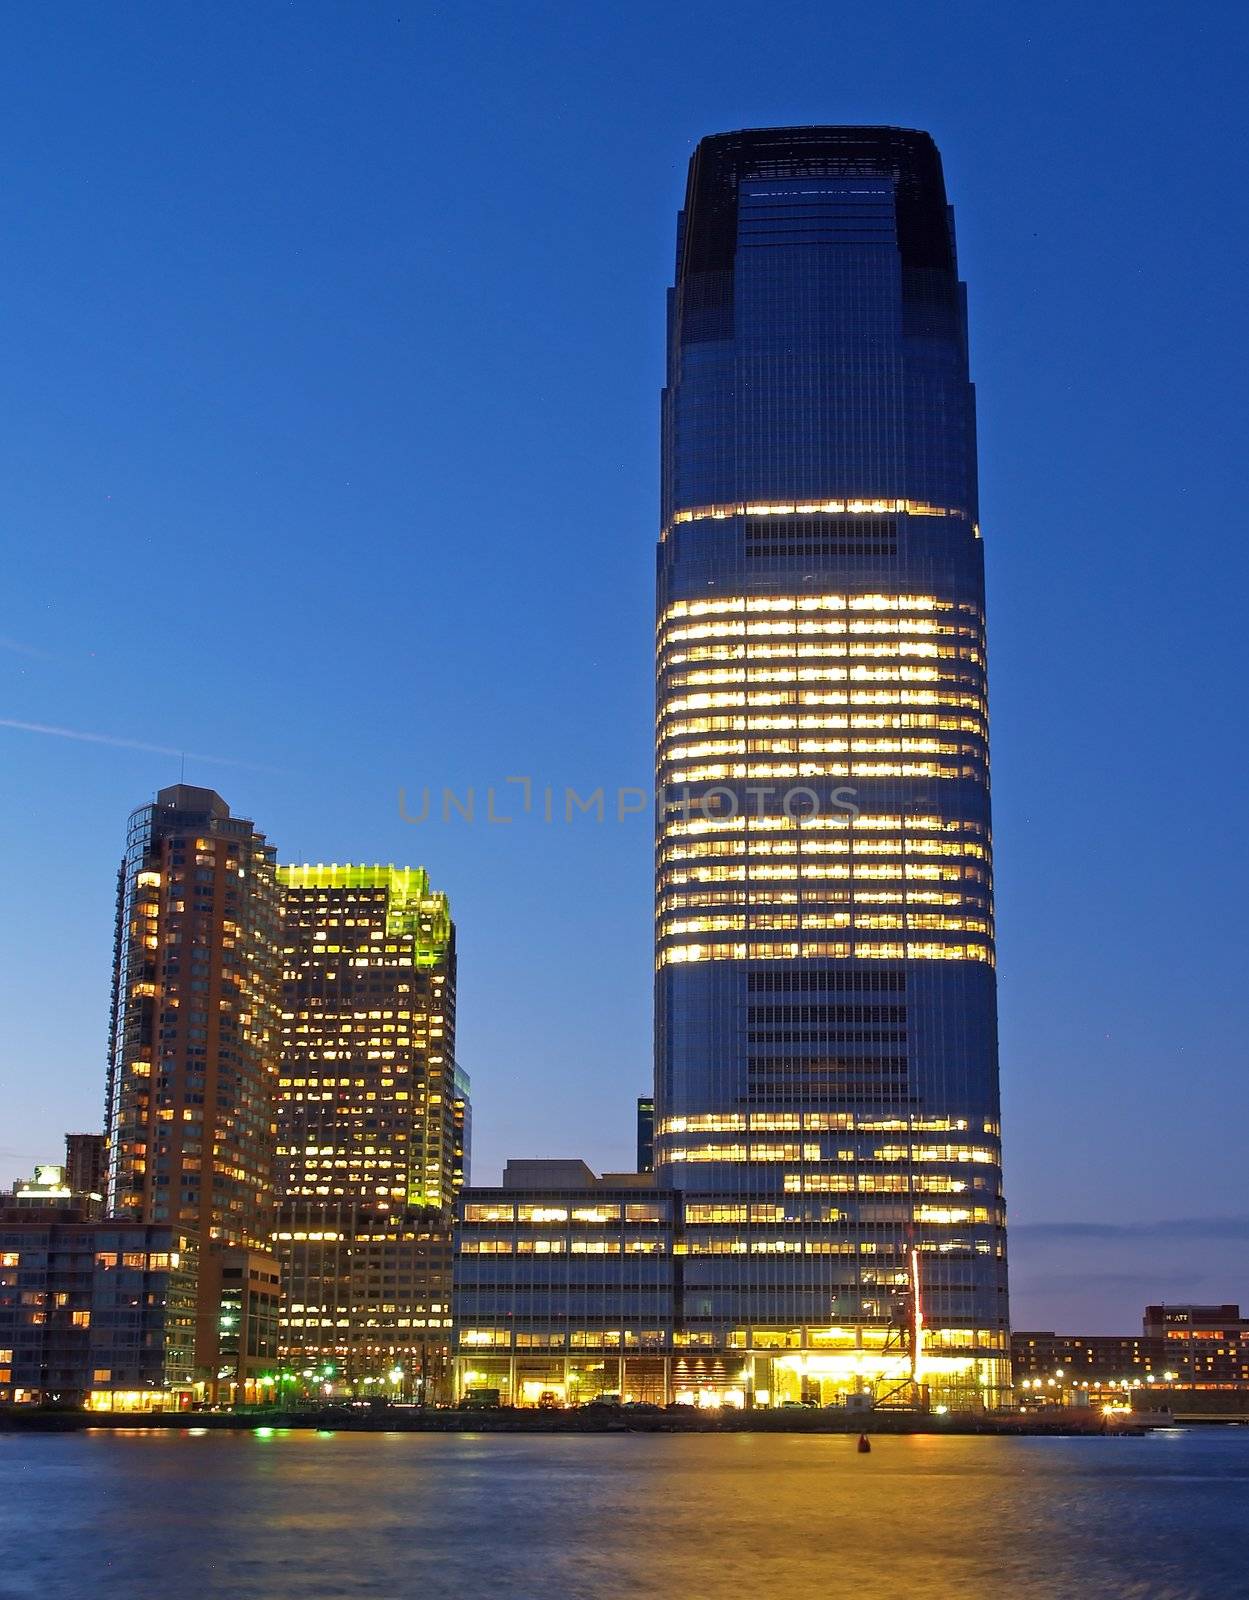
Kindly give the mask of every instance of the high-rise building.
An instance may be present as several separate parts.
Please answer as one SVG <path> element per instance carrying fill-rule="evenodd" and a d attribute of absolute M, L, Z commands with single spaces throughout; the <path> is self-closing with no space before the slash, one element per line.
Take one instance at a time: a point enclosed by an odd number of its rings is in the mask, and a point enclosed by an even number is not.
<path fill-rule="evenodd" d="M 657 599 L 657 873 L 655 1155 L 658 1179 L 684 1198 L 683 1327 L 742 1354 L 754 1396 L 820 1398 L 907 1385 L 949 1403 L 997 1399 L 1008 1377 L 1006 1254 L 1000 1164 L 983 569 L 965 303 L 939 153 L 927 134 L 877 126 L 746 131 L 703 139 L 693 156 L 678 237 L 662 420 L 662 506 Z"/>
<path fill-rule="evenodd" d="M 119 876 L 106 1107 L 109 1213 L 116 1218 L 188 1230 L 198 1242 L 197 1379 L 215 1394 L 234 1393 L 274 1359 L 273 1348 L 220 1365 L 222 1271 L 242 1271 L 245 1282 L 263 1274 L 273 1226 L 273 1176 L 278 1034 L 278 899 L 273 851 L 251 821 L 235 817 L 214 791 L 181 784 L 160 790 L 155 801 L 132 812 Z"/>
<path fill-rule="evenodd" d="M 403 1395 L 432 1397 L 446 1365 L 450 1320 L 450 1207 L 467 1171 L 470 1120 L 468 1079 L 455 1063 L 455 936 L 446 895 L 433 891 L 424 870 L 383 866 L 302 866 L 278 868 L 283 895 L 283 995 L 278 1154 L 279 1221 L 277 1240 L 285 1291 L 281 1339 L 286 1380 L 341 1381 L 354 1390 L 383 1380 Z"/>
<path fill-rule="evenodd" d="M 636 1108 L 637 1169 L 641 1173 L 651 1173 L 654 1169 L 654 1096 L 637 1097 Z"/>
<path fill-rule="evenodd" d="M 888 1403 L 976 1406 L 1004 1399 L 1009 1376 L 1005 1238 L 1000 1159 L 982 563 L 965 308 L 939 156 L 926 134 L 883 128 L 809 128 L 738 133 L 704 140 L 694 155 L 679 231 L 663 412 L 662 524 L 658 555 L 656 1025 L 653 1192 L 662 1231 L 649 1241 L 615 1238 L 619 1198 L 577 1163 L 514 1164 L 502 1189 L 465 1190 L 455 1264 L 457 1393 L 482 1386 L 525 1404 L 582 1394 L 590 1369 L 635 1400 L 649 1387 L 701 1404 Z M 646 1352 L 654 1372 L 631 1368 L 628 1352 Z"/>
<path fill-rule="evenodd" d="M 81 1133 L 67 1132 L 65 1136 L 66 1161 L 66 1183 L 73 1194 L 97 1199 L 102 1205 L 107 1183 L 107 1168 L 105 1140 L 103 1133 Z"/>

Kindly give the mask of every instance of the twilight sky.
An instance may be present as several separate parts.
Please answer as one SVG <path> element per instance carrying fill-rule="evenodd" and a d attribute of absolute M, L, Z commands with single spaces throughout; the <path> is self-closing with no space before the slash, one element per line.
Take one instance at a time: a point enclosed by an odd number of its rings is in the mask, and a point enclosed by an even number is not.
<path fill-rule="evenodd" d="M 853 4 L 814 0 L 430 5 L 71 3 L 8 9 L 1 71 L 0 518 L 8 552 L 0 616 L 0 820 L 7 846 L 0 1001 L 0 1179 L 59 1155 L 63 1129 L 100 1126 L 116 866 L 128 811 L 184 770 L 270 833 L 284 860 L 421 862 L 450 894 L 460 938 L 459 1055 L 474 1080 L 475 1176 L 490 1182 L 508 1155 L 582 1155 L 599 1169 L 633 1164 L 633 1102 L 650 1072 L 650 819 L 613 816 L 616 790 L 650 784 L 652 594 L 664 302 L 687 158 L 703 133 L 781 123 L 884 122 L 930 129 L 943 152 L 969 294 L 989 590 L 1005 1134 L 1015 1326 L 1131 1332 L 1147 1299 L 1249 1299 L 1245 694 L 1246 468 L 1244 13 L 1216 4 Z M 601 786 L 609 816 L 562 821 L 564 789 Z M 473 785 L 478 818 L 441 820 L 441 791 Z M 537 809 L 520 813 L 515 775 L 533 780 Z M 511 824 L 482 820 L 489 784 Z"/>

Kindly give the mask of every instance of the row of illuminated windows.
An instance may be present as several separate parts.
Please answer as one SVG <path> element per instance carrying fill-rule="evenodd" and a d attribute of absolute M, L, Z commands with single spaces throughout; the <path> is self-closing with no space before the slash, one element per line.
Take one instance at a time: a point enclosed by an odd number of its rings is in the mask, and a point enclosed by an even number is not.
<path fill-rule="evenodd" d="M 668 893 L 662 896 L 658 909 L 661 914 L 691 909 L 745 904 L 751 907 L 854 903 L 858 905 L 911 905 L 960 907 L 990 911 L 988 897 L 973 890 L 954 892 L 912 889 L 905 892 L 899 889 L 881 889 L 861 890 L 805 887 L 802 893 L 771 889 L 745 893 L 737 888 Z M 796 879 L 798 870 L 791 869 L 788 875 Z"/>
<path fill-rule="evenodd" d="M 478 1202 L 465 1204 L 463 1216 L 465 1222 L 514 1222 L 547 1224 L 555 1222 L 568 1222 L 602 1224 L 621 1221 L 621 1215 L 628 1222 L 658 1223 L 664 1220 L 665 1213 L 662 1207 L 649 1203 L 630 1203 L 623 1205 L 611 1203 L 596 1203 L 584 1206 L 571 1206 L 554 1204 L 492 1202 Z"/>
<path fill-rule="evenodd" d="M 982 695 L 959 690 L 910 688 L 889 689 L 817 691 L 804 690 L 785 697 L 769 696 L 765 700 L 753 693 L 732 692 L 714 696 L 714 703 L 723 706 L 726 711 L 743 710 L 760 704 L 773 705 L 780 703 L 812 708 L 869 706 L 880 707 L 931 707 L 978 712 L 982 717 L 987 716 L 987 705 Z M 672 715 L 674 709 L 673 702 L 665 702 L 660 715 Z M 682 697 L 681 705 L 694 700 L 713 699 L 702 695 Z"/>
<path fill-rule="evenodd" d="M 664 886 L 679 886 L 687 884 L 762 882 L 777 880 L 801 881 L 805 883 L 827 880 L 851 880 L 859 882 L 918 880 L 952 882 L 975 882 L 989 885 L 989 872 L 978 866 L 907 865 L 875 866 L 816 865 L 804 862 L 762 866 L 706 866 L 682 869 L 667 867 L 662 874 Z"/>
<path fill-rule="evenodd" d="M 902 737 L 798 738 L 781 735 L 766 737 L 697 739 L 689 742 L 664 739 L 660 751 L 660 759 L 666 765 L 678 762 L 720 756 L 777 755 L 880 754 L 958 756 L 979 756 L 979 744 L 939 740 L 925 733 Z"/>
<path fill-rule="evenodd" d="M 966 521 L 968 515 L 963 509 L 939 506 L 926 502 L 900 498 L 858 497 L 784 503 L 761 502 L 719 503 L 682 508 L 674 512 L 670 526 L 701 520 L 727 520 L 740 517 L 762 517 L 804 515 L 838 515 L 869 516 L 902 514 L 923 517 L 954 517 Z M 782 217 L 796 214 L 773 207 Z M 666 539 L 670 528 L 666 526 L 661 533 L 661 540 Z M 973 533 L 979 538 L 978 526 L 973 523 Z M 812 525 L 817 532 L 820 525 L 817 519 Z M 760 220 L 766 225 L 767 214 L 763 213 Z"/>
<path fill-rule="evenodd" d="M 180 1266 L 181 1256 L 179 1252 L 127 1252 L 101 1251 L 96 1253 L 95 1263 L 100 1269 L 109 1270 L 119 1267 L 152 1271 L 166 1271 Z"/>
<path fill-rule="evenodd" d="M 847 627 L 841 622 L 699 622 L 688 627 L 674 627 L 660 641 L 660 666 L 669 647 L 697 640 L 714 640 L 721 643 L 742 643 L 747 651 L 746 659 L 769 659 L 760 646 L 769 642 L 771 659 L 792 659 L 801 654 L 808 656 L 933 656 L 944 661 L 980 661 L 980 651 L 976 644 L 938 645 L 927 638 L 904 637 L 896 621 Z M 968 638 L 979 640 L 977 632 L 967 629 Z M 864 635 L 875 635 L 881 642 L 873 643 Z M 809 645 L 808 650 L 800 650 L 804 639 Z"/>
<path fill-rule="evenodd" d="M 905 1193 L 909 1191 L 950 1194 L 968 1192 L 968 1182 L 942 1173 L 789 1172 L 783 1175 L 783 1192 L 791 1194 Z M 840 1151 L 837 1156 L 843 1161 L 858 1165 L 862 1159 L 853 1151 Z M 987 1181 L 977 1177 L 970 1183 L 973 1188 L 984 1188 Z"/>
<path fill-rule="evenodd" d="M 976 943 L 956 944 L 883 942 L 879 943 L 818 941 L 789 941 L 773 943 L 758 941 L 664 947 L 657 955 L 658 966 L 715 960 L 875 959 L 888 960 L 970 960 L 993 965 L 993 952 L 985 945 Z"/>
<path fill-rule="evenodd" d="M 664 707 L 672 709 L 674 691 L 725 685 L 768 684 L 804 684 L 846 681 L 862 673 L 867 676 L 867 669 L 833 665 L 805 666 L 786 663 L 771 667 L 752 666 L 747 668 L 671 672 L 663 679 Z M 981 654 L 973 649 L 904 642 L 900 644 L 828 645 L 818 653 L 825 658 L 893 659 L 914 658 L 982 664 Z M 906 676 L 907 672 L 901 669 L 896 673 L 872 669 L 875 677 Z M 935 669 L 930 675 L 940 681 L 941 672 Z M 744 692 L 739 689 L 737 698 L 744 699 Z"/>
<path fill-rule="evenodd" d="M 629 1240 L 603 1239 L 565 1240 L 561 1238 L 523 1238 L 514 1242 L 507 1239 L 480 1239 L 464 1237 L 459 1247 L 462 1254 L 569 1254 L 578 1255 L 661 1254 L 665 1249 L 662 1239 L 655 1237 Z"/>
<path fill-rule="evenodd" d="M 807 1327 L 786 1329 L 764 1328 L 731 1330 L 725 1342 L 729 1348 L 797 1349 L 805 1345 L 817 1349 L 880 1349 L 888 1346 L 896 1337 L 892 1332 L 878 1328 L 834 1327 L 821 1328 Z M 983 1329 L 924 1327 L 924 1344 L 928 1349 L 939 1348 L 967 1349 L 974 1348 L 1003 1349 L 1006 1338 L 999 1329 Z M 901 1281 L 909 1281 L 904 1274 Z"/>
<path fill-rule="evenodd" d="M 657 662 L 657 676 L 675 673 L 677 669 L 686 669 L 688 683 L 698 681 L 696 674 L 703 671 L 715 673 L 727 664 L 738 668 L 766 661 L 793 663 L 802 660 L 818 659 L 830 654 L 844 654 L 844 651 L 829 651 L 823 642 L 807 642 L 794 638 L 780 641 L 731 639 L 699 644 L 664 644 Z M 741 682 L 739 671 L 725 680 L 709 680 Z M 978 630 L 970 635 L 978 644 L 983 642 Z"/>
<path fill-rule="evenodd" d="M 805 660 L 893 658 L 910 657 L 981 662 L 984 656 L 977 643 L 946 644 L 912 637 L 879 637 L 882 633 L 897 634 L 896 624 L 851 629 L 852 633 L 878 635 L 873 639 L 848 639 L 841 636 L 845 628 L 826 630 L 816 624 L 767 624 L 739 625 L 733 630 L 737 636 L 762 634 L 773 642 L 763 645 L 755 637 L 737 647 L 742 654 L 726 657 L 738 665 L 714 667 L 691 667 L 683 651 L 661 656 L 658 669 L 669 688 L 685 685 L 777 681 L 801 681 L 808 673 L 796 663 Z M 819 635 L 818 643 L 800 641 L 800 635 Z M 775 669 L 758 666 L 760 661 L 775 661 Z M 779 636 L 795 636 L 776 643 Z"/>
<path fill-rule="evenodd" d="M 665 765 L 664 778 L 665 783 L 719 783 L 749 779 L 863 778 L 868 779 L 897 778 L 921 778 L 947 781 L 983 779 L 984 773 L 984 758 L 976 764 L 959 766 L 936 762 L 863 762 L 814 761 L 757 763 L 717 763 L 691 766 Z"/>
<path fill-rule="evenodd" d="M 827 593 L 822 595 L 771 596 L 731 596 L 691 600 L 675 600 L 664 609 L 659 618 L 660 627 L 677 618 L 698 617 L 736 612 L 760 613 L 809 612 L 819 611 L 946 612 L 959 610 L 980 616 L 979 607 L 970 602 L 957 602 L 931 595 L 909 593 L 887 594 L 848 594 Z"/>
<path fill-rule="evenodd" d="M 703 1236 L 685 1238 L 674 1245 L 673 1253 L 679 1255 L 726 1255 L 854 1253 L 854 1244 L 849 1241 L 825 1241 L 797 1239 L 750 1239 Z M 986 1225 L 994 1221 L 987 1208 L 943 1208 L 922 1206 L 913 1208 L 909 1220 L 928 1226 Z M 842 1247 L 825 1251 L 817 1248 L 822 1242 Z M 840 1215 L 834 1211 L 829 1213 L 829 1222 L 837 1221 Z M 906 1212 L 897 1220 L 905 1220 Z"/>
<path fill-rule="evenodd" d="M 853 638 L 951 638 L 978 644 L 984 642 L 984 629 L 978 625 L 946 622 L 912 621 L 906 618 L 875 618 L 849 622 L 826 616 L 810 622 L 750 622 L 724 618 L 660 630 L 656 645 L 656 660 L 660 670 L 700 661 L 747 661 L 819 654 L 827 640 Z"/>
<path fill-rule="evenodd" d="M 401 1054 L 406 1055 L 411 1046 L 405 1047 L 404 1052 L 391 1048 L 383 1049 L 362 1043 L 351 1049 L 320 1049 L 309 1043 L 283 1049 L 284 1064 L 290 1065 L 305 1059 L 310 1062 L 321 1060 L 328 1062 L 352 1062 L 360 1060 L 394 1062 L 400 1059 Z M 402 1071 L 402 1067 L 384 1069 Z M 430 1058 L 431 1064 L 438 1058 Z"/>
<path fill-rule="evenodd" d="M 698 835 L 707 833 L 744 830 L 750 833 L 800 831 L 804 834 L 821 831 L 853 832 L 902 830 L 911 834 L 918 832 L 973 833 L 987 836 L 988 826 L 979 820 L 926 814 L 877 813 L 862 811 L 854 816 L 844 812 L 818 816 L 777 815 L 713 816 L 665 822 L 665 833 L 670 836 L 680 834 Z"/>
<path fill-rule="evenodd" d="M 663 854 L 665 862 L 722 856 L 816 856 L 821 855 L 911 857 L 969 857 L 981 860 L 988 858 L 988 848 L 978 841 L 963 839 L 946 841 L 927 838 L 900 837 L 819 839 L 804 835 L 793 840 L 758 838 L 754 829 L 749 838 L 707 840 L 666 845 Z M 677 825 L 664 832 L 680 834 L 686 831 Z"/>
<path fill-rule="evenodd" d="M 753 1130 L 776 1131 L 831 1131 L 898 1132 L 914 1131 L 937 1132 L 966 1131 L 968 1120 L 917 1115 L 909 1118 L 864 1116 L 849 1112 L 794 1111 L 790 1112 L 719 1112 L 668 1117 L 660 1120 L 655 1130 L 659 1134 L 694 1132 L 727 1132 Z M 983 1132 L 996 1135 L 997 1124 L 986 1121 L 983 1125 Z"/>
<path fill-rule="evenodd" d="M 674 606 L 689 605 L 689 611 L 681 615 L 671 608 L 655 624 L 659 647 L 682 631 L 689 633 L 691 626 L 710 622 L 711 626 L 759 627 L 758 617 L 782 617 L 781 626 L 804 632 L 855 633 L 886 630 L 897 632 L 948 634 L 956 632 L 975 635 L 983 632 L 984 616 L 977 606 L 960 604 L 955 617 L 953 603 L 939 602 L 935 609 L 924 605 L 891 607 L 888 602 L 867 605 L 826 603 L 839 597 L 775 597 L 757 596 L 748 601 L 744 610 L 740 604 L 714 601 L 674 602 Z"/>
<path fill-rule="evenodd" d="M 885 1144 L 864 1156 L 853 1150 L 838 1150 L 835 1155 L 825 1155 L 818 1141 L 799 1144 L 763 1144 L 743 1141 L 732 1144 L 693 1144 L 671 1147 L 661 1154 L 665 1162 L 808 1162 L 872 1160 L 876 1162 L 971 1163 L 975 1165 L 995 1165 L 999 1158 L 995 1151 L 979 1144 Z M 793 1184 L 801 1180 L 804 1194 L 839 1194 L 844 1175 L 839 1173 L 786 1174 L 784 1188 L 793 1193 Z"/>
<path fill-rule="evenodd" d="M 529 1349 L 563 1348 L 565 1336 L 570 1348 L 646 1348 L 662 1346 L 665 1336 L 660 1330 L 572 1330 L 568 1333 L 528 1333 L 519 1331 L 515 1333 L 515 1347 Z M 463 1329 L 459 1336 L 460 1346 L 472 1349 L 485 1348 L 511 1348 L 513 1341 L 513 1329 Z"/>
<path fill-rule="evenodd" d="M 285 1329 L 349 1328 L 353 1326 L 353 1318 L 321 1318 L 284 1316 L 281 1323 Z M 451 1319 L 427 1318 L 417 1318 L 409 1316 L 397 1316 L 395 1325 L 399 1327 L 430 1328 L 449 1328 L 453 1325 Z M 393 1303 L 358 1307 L 358 1313 L 362 1315 L 367 1313 L 394 1314 L 405 1308 Z"/>
<path fill-rule="evenodd" d="M 991 931 L 989 922 L 984 917 L 952 916 L 934 912 L 882 912 L 853 915 L 849 912 L 805 910 L 799 911 L 759 911 L 680 917 L 665 917 L 659 923 L 659 937 L 664 938 L 718 932 L 814 929 L 896 930 L 979 934 L 987 936 Z"/>
<path fill-rule="evenodd" d="M 712 903 L 745 898 L 750 904 L 795 903 L 798 898 L 796 890 L 772 888 L 771 884 L 800 884 L 806 897 L 828 902 L 848 903 L 853 897 L 869 901 L 871 894 L 854 895 L 856 885 L 899 885 L 909 881 L 988 882 L 988 872 L 978 866 L 934 866 L 896 863 L 820 863 L 807 860 L 773 863 L 663 871 L 664 885 L 722 882 L 760 886 L 750 890 L 710 890 L 705 899 L 674 897 L 674 903 Z M 939 892 L 929 896 L 928 903 L 951 903 L 953 896 L 943 901 Z M 831 883 L 847 884 L 845 888 L 818 887 Z M 913 891 L 911 898 L 923 898 L 927 891 Z"/>
<path fill-rule="evenodd" d="M 880 642 L 823 642 L 819 644 L 751 644 L 744 655 L 728 656 L 719 664 L 691 659 L 694 652 L 674 653 L 657 674 L 664 701 L 670 700 L 677 691 L 703 691 L 731 686 L 784 683 L 799 684 L 845 681 L 846 671 L 840 664 L 848 660 L 920 658 L 940 662 L 982 663 L 982 653 L 973 646 L 950 646 L 907 640 Z"/>
<path fill-rule="evenodd" d="M 965 1180 L 952 1178 L 947 1174 L 837 1173 L 817 1175 L 832 1180 L 820 1190 L 826 1193 L 916 1193 L 949 1195 L 966 1193 L 970 1184 Z M 706 1202 L 689 1201 L 684 1207 L 684 1220 L 687 1225 L 706 1224 L 767 1224 L 786 1223 L 798 1227 L 805 1225 L 810 1218 L 787 1214 L 785 1206 L 772 1203 Z M 785 1192 L 793 1192 L 789 1178 L 800 1175 L 786 1175 Z"/>
<path fill-rule="evenodd" d="M 661 715 L 718 708 L 737 710 L 752 707 L 835 705 L 846 704 L 851 690 L 814 690 L 793 688 L 782 690 L 702 690 L 665 699 L 660 708 Z M 820 680 L 842 683 L 881 682 L 897 686 L 888 692 L 902 694 L 904 684 L 944 684 L 977 691 L 968 697 L 978 704 L 983 703 L 982 674 L 955 668 L 900 665 L 895 667 L 869 667 L 831 668 L 819 673 Z M 797 673 L 787 673 L 779 681 L 796 684 L 801 681 Z"/>
<path fill-rule="evenodd" d="M 934 713 L 863 712 L 850 715 L 775 715 L 688 717 L 672 722 L 662 729 L 660 739 L 663 746 L 694 735 L 738 733 L 744 735 L 803 733 L 826 731 L 874 730 L 883 731 L 931 730 L 985 735 L 984 717 L 971 715 L 953 716 Z"/>
<path fill-rule="evenodd" d="M 354 1088 L 362 1090 L 368 1085 L 375 1084 L 378 1080 L 373 1075 L 368 1078 L 326 1075 L 311 1077 L 279 1078 L 279 1087 L 284 1088 L 302 1088 L 311 1086 L 319 1089 L 337 1087 L 344 1090 Z M 393 1087 L 394 1079 L 389 1077 L 380 1077 L 381 1087 Z M 399 1077 L 407 1077 L 409 1069 L 403 1066 L 392 1069 Z"/>
<path fill-rule="evenodd" d="M 385 1030 L 392 1031 L 396 1025 L 410 1022 L 414 1014 L 411 1010 L 355 1010 L 350 1012 L 336 1011 L 324 1020 L 345 1027 L 359 1027 L 370 1021 L 381 1021 Z M 298 1017 L 304 1017 L 316 1022 L 322 1019 L 310 1013 L 289 1011 L 281 1013 L 284 1023 L 293 1021 Z M 419 1021 L 427 1020 L 438 1023 L 444 1020 L 443 1015 L 419 1012 L 415 1014 Z"/>

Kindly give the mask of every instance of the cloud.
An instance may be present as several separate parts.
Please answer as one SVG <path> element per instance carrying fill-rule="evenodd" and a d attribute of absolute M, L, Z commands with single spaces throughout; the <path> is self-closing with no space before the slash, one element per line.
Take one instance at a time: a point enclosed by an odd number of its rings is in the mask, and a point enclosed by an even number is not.
<path fill-rule="evenodd" d="M 195 752 L 104 734 L 0 717 L 0 726 L 20 731 L 75 741 L 98 744 L 115 748 L 136 750 L 207 763 L 275 773 L 283 769 L 237 759 Z"/>
<path fill-rule="evenodd" d="M 0 636 L 0 650 L 34 659 L 47 661 L 56 659 L 47 652 L 38 648 L 26 644 L 9 636 Z"/>
<path fill-rule="evenodd" d="M 1087 1272 L 1031 1273 L 1012 1268 L 1011 1279 L 1012 1292 L 1026 1288 L 1028 1292 L 1081 1293 L 1089 1289 L 1130 1290 L 1155 1299 L 1162 1290 L 1186 1289 L 1210 1280 L 1211 1273 L 1201 1271 L 1179 1271 L 1113 1272 L 1091 1269 Z"/>
<path fill-rule="evenodd" d="M 1010 1225 L 1010 1235 L 1036 1241 L 1121 1240 L 1185 1240 L 1208 1239 L 1249 1241 L 1249 1216 L 1165 1219 L 1133 1223 L 1061 1222 L 1014 1223 Z"/>

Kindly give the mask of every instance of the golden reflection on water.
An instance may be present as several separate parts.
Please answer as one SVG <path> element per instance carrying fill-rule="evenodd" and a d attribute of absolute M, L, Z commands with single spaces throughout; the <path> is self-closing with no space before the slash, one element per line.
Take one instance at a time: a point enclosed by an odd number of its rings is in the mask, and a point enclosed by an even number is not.
<path fill-rule="evenodd" d="M 1244 1530 L 1249 1500 L 1249 1430 L 1176 1433 L 1143 1439 L 1011 1439 L 876 1436 L 870 1456 L 857 1453 L 853 1436 L 748 1435 L 456 1436 L 286 1433 L 170 1435 L 140 1430 L 53 1438 L 0 1437 L 0 1537 L 25 1529 L 0 1594 L 139 1600 L 183 1594 L 239 1600 L 331 1600 L 358 1596 L 525 1600 L 609 1600 L 640 1595 L 702 1600 L 877 1600 L 1062 1600 L 1085 1595 L 1141 1600 L 1229 1600 L 1249 1594 Z"/>

